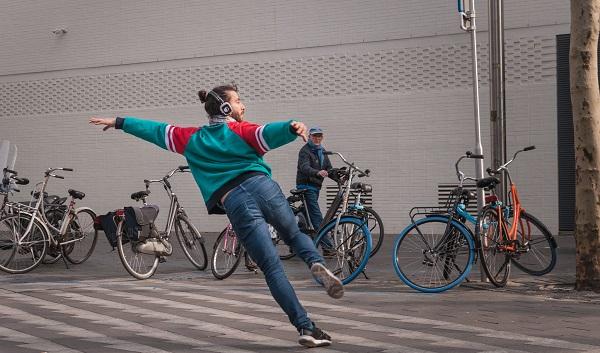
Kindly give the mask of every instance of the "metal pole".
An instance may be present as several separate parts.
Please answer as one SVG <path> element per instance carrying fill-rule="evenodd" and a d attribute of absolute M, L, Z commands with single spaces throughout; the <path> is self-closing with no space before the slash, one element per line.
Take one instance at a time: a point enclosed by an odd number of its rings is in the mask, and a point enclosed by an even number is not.
<path fill-rule="evenodd" d="M 475 153 L 483 155 L 483 149 L 481 141 L 481 128 L 479 102 L 479 86 L 477 50 L 476 23 L 476 15 L 474 6 L 475 0 L 470 0 L 469 9 L 466 13 L 464 12 L 462 0 L 458 0 L 459 4 L 459 12 L 461 16 L 461 27 L 462 29 L 471 33 L 472 51 L 473 91 L 474 116 L 475 128 Z M 484 169 L 482 159 L 475 159 L 476 178 L 479 179 L 483 178 Z M 477 206 L 479 212 L 483 208 L 484 202 L 484 193 L 482 189 L 477 189 Z M 484 271 L 480 268 L 480 279 L 483 283 L 487 281 Z"/>
<path fill-rule="evenodd" d="M 490 124 L 491 146 L 490 152 L 492 168 L 497 168 L 507 160 L 506 141 L 505 91 L 504 62 L 504 37 L 503 14 L 503 0 L 489 0 L 489 18 L 490 28 L 489 32 L 490 82 Z M 505 177 L 501 177 L 502 182 L 499 186 L 498 191 L 498 195 L 502 201 L 507 201 L 507 188 Z"/>

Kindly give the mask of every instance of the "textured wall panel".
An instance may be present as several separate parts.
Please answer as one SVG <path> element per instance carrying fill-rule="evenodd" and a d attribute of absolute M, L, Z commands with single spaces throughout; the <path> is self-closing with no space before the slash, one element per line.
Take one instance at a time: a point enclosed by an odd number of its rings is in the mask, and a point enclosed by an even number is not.
<path fill-rule="evenodd" d="M 223 77 L 231 77 L 243 88 L 252 88 L 242 91 L 244 98 L 254 100 L 295 99 L 319 96 L 337 96 L 365 94 L 407 93 L 413 91 L 424 91 L 447 88 L 463 88 L 471 85 L 471 70 L 470 61 L 464 61 L 470 51 L 470 45 L 453 45 L 409 48 L 371 52 L 348 53 L 261 62 L 257 61 L 226 64 L 176 68 L 144 72 L 129 72 L 110 74 L 0 83 L 0 116 L 40 115 L 87 111 L 132 109 L 188 105 L 197 103 L 196 91 L 200 88 L 208 88 L 221 83 Z M 507 67 L 507 84 L 527 85 L 553 79 L 555 67 L 554 56 L 554 39 L 550 37 L 533 37 L 507 41 L 506 45 Z M 480 82 L 487 83 L 487 45 L 479 47 L 481 72 Z"/>

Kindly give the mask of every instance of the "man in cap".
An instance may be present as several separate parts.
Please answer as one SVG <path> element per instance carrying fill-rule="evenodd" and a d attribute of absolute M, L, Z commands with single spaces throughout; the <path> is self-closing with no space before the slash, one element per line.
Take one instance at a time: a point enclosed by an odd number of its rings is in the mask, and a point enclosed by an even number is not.
<path fill-rule="evenodd" d="M 323 137 L 323 130 L 319 127 L 312 127 L 309 131 L 309 138 L 306 144 L 300 149 L 298 158 L 296 184 L 296 189 L 306 189 L 305 198 L 311 222 L 316 230 L 322 222 L 323 218 L 319 205 L 318 200 L 324 178 L 328 176 L 329 171 L 333 168 L 328 156 L 324 152 L 325 150 L 322 145 Z M 331 248 L 331 239 L 324 239 L 322 242 L 325 256 Z"/>

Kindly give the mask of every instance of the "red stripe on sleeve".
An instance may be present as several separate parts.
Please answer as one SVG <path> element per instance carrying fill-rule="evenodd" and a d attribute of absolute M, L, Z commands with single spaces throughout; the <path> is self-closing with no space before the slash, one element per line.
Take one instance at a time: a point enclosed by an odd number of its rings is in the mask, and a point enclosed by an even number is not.
<path fill-rule="evenodd" d="M 196 127 L 185 127 L 187 128 L 179 127 L 172 127 L 169 136 L 170 142 L 170 146 L 173 150 L 173 151 L 178 153 L 183 154 L 190 138 L 193 134 L 200 129 Z"/>
<path fill-rule="evenodd" d="M 257 124 L 244 121 L 242 122 L 232 122 L 228 123 L 228 127 L 235 133 L 239 136 L 247 143 L 260 155 L 264 155 L 267 151 L 267 150 L 260 141 L 260 130 L 261 126 Z M 257 129 L 258 131 L 259 134 L 257 134 Z"/>

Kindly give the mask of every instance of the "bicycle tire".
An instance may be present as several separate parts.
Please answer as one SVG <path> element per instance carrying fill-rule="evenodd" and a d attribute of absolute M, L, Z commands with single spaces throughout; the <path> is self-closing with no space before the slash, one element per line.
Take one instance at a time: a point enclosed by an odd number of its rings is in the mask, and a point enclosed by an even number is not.
<path fill-rule="evenodd" d="M 58 208 L 51 208 L 45 212 L 45 216 L 49 223 L 56 228 L 60 230 L 61 222 L 63 221 L 64 217 L 66 211 L 62 209 Z M 49 243 L 44 259 L 42 261 L 43 264 L 53 264 L 60 260 L 62 256 L 61 248 L 57 245 L 51 244 Z"/>
<path fill-rule="evenodd" d="M 350 216 L 342 216 L 336 228 L 337 219 L 334 219 L 326 224 L 319 232 L 317 236 L 314 240 L 315 247 L 322 252 L 321 241 L 323 237 L 336 229 L 344 231 L 339 242 L 333 236 L 331 237 L 334 241 L 334 247 L 333 251 L 337 254 L 333 257 L 324 257 L 324 265 L 341 280 L 344 285 L 353 281 L 364 269 L 369 259 L 369 255 L 371 251 L 371 239 L 369 231 L 364 220 L 358 217 Z"/>
<path fill-rule="evenodd" d="M 13 274 L 19 274 L 26 273 L 34 269 L 41 264 L 46 254 L 48 242 L 48 234 L 42 222 L 36 218 L 33 221 L 33 226 L 26 238 L 22 239 L 27 244 L 21 244 L 17 241 L 25 231 L 32 219 L 31 215 L 24 213 L 17 213 L 6 216 L 0 219 L 0 270 Z M 31 255 L 31 260 L 28 259 Z"/>
<path fill-rule="evenodd" d="M 471 234 L 465 226 L 454 219 L 449 222 L 448 216 L 428 216 L 415 221 L 404 229 L 395 240 L 393 248 L 393 266 L 398 277 L 407 285 L 416 290 L 427 293 L 439 293 L 450 289 L 460 284 L 470 273 L 475 256 L 475 243 Z M 437 245 L 436 238 L 445 234 L 449 234 L 439 254 L 432 254 L 431 250 Z"/>
<path fill-rule="evenodd" d="M 368 226 L 372 241 L 372 249 L 370 255 L 371 258 L 379 251 L 383 243 L 383 240 L 385 236 L 383 223 L 380 217 L 377 212 L 370 207 L 364 207 L 363 213 L 367 218 L 367 226 Z"/>
<path fill-rule="evenodd" d="M 117 248 L 120 260 L 128 273 L 135 278 L 141 280 L 149 278 L 155 273 L 159 263 L 160 256 L 156 255 L 144 254 L 136 250 L 136 246 L 138 242 L 130 241 L 123 233 L 123 220 L 118 222 L 116 231 L 117 235 Z"/>
<path fill-rule="evenodd" d="M 204 239 L 195 226 L 190 222 L 188 218 L 182 215 L 178 215 L 174 222 L 176 235 L 179 243 L 186 257 L 197 269 L 202 270 L 206 269 L 208 262 L 207 253 L 204 242 Z M 181 226 L 183 222 L 186 227 Z M 186 228 L 189 232 L 184 232 Z"/>
<path fill-rule="evenodd" d="M 498 220 L 498 209 L 494 206 L 488 205 L 483 208 L 478 216 L 476 231 L 479 244 L 479 253 L 482 267 L 487 277 L 492 284 L 497 287 L 504 287 L 508 280 L 510 273 L 510 259 L 511 257 L 507 251 L 502 249 L 506 246 L 508 240 L 505 227 L 501 227 Z"/>
<path fill-rule="evenodd" d="M 62 246 L 63 252 L 66 259 L 73 264 L 80 264 L 86 261 L 92 254 L 97 243 L 98 233 L 94 226 L 94 221 L 96 218 L 96 213 L 89 209 L 81 209 L 76 212 L 75 216 L 71 219 L 70 224 L 66 227 L 67 231 L 62 241 L 63 242 L 73 241 Z"/>
<path fill-rule="evenodd" d="M 540 220 L 524 211 L 521 211 L 521 221 L 519 225 L 518 239 L 521 240 L 524 232 L 529 233 L 530 240 L 527 242 L 528 250 L 527 252 L 511 257 L 512 263 L 520 270 L 530 275 L 539 276 L 549 273 L 554 269 L 557 259 L 557 245 L 556 241 L 550 232 Z M 539 230 L 531 237 L 532 231 L 532 226 Z"/>
<path fill-rule="evenodd" d="M 211 271 L 214 277 L 220 280 L 225 279 L 235 272 L 240 263 L 241 260 L 244 256 L 245 250 L 235 235 L 236 242 L 233 246 L 230 241 L 229 244 L 220 244 L 224 241 L 234 239 L 231 237 L 226 237 L 227 232 L 232 232 L 234 231 L 227 226 L 219 235 L 214 244 L 213 249 L 213 253 L 211 259 Z M 224 258 L 225 262 L 223 266 L 217 263 L 220 258 Z"/>

